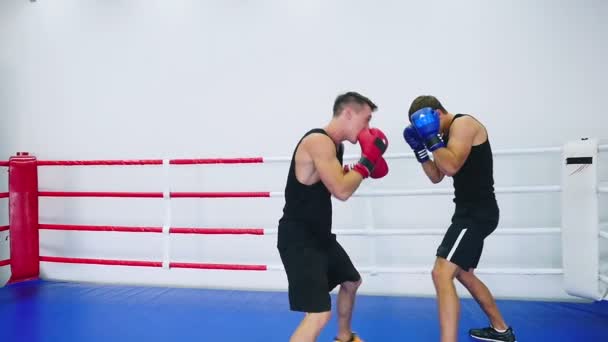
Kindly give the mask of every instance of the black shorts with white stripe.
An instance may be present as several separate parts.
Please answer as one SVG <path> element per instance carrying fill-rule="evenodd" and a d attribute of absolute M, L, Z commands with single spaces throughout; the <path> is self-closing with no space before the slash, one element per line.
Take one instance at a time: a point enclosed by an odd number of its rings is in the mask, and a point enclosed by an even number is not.
<path fill-rule="evenodd" d="M 496 201 L 490 201 L 483 203 L 456 204 L 455 212 L 452 218 L 452 223 L 448 229 L 440 245 L 437 250 L 436 256 L 444 258 L 459 266 L 459 267 L 467 271 L 472 268 L 477 268 L 482 252 L 485 238 L 491 234 L 497 227 L 499 219 L 499 209 Z"/>

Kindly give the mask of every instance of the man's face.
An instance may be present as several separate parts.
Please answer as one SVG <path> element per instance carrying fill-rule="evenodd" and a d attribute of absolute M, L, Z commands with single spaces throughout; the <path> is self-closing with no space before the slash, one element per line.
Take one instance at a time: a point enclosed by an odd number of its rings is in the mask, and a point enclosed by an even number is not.
<path fill-rule="evenodd" d="M 357 137 L 362 130 L 369 128 L 369 123 L 372 117 L 372 110 L 370 106 L 366 104 L 362 105 L 354 105 L 350 106 L 345 110 L 349 111 L 346 113 L 349 120 L 349 126 L 347 140 L 353 144 L 357 142 Z"/>

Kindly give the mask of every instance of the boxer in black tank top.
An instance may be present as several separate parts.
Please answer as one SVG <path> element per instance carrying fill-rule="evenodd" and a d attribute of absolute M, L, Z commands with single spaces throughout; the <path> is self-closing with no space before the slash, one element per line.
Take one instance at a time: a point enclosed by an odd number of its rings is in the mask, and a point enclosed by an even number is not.
<path fill-rule="evenodd" d="M 434 183 L 439 183 L 446 175 L 453 178 L 455 211 L 452 217 L 452 222 L 436 252 L 436 259 L 432 274 L 437 295 L 442 342 L 457 341 L 459 303 L 453 280 L 458 279 L 477 301 L 487 315 L 490 322 L 490 327 L 469 330 L 470 336 L 479 340 L 492 341 L 516 341 L 512 327 L 508 326 L 504 320 L 491 293 L 485 285 L 474 273 L 481 256 L 485 238 L 495 230 L 499 221 L 499 209 L 494 192 L 493 159 L 489 136 L 484 126 L 470 114 L 450 114 L 434 96 L 425 95 L 417 97 L 412 103 L 409 112 L 411 124 L 404 131 L 404 138 L 414 152 L 428 178 Z M 433 159 L 429 159 L 429 153 L 433 154 Z"/>
<path fill-rule="evenodd" d="M 296 177 L 295 168 L 295 154 L 302 140 L 312 133 L 328 135 L 323 129 L 317 128 L 309 131 L 304 135 L 294 150 L 288 173 L 287 181 L 285 189 L 285 204 L 283 210 L 283 215 L 279 221 L 278 239 L 277 248 L 285 248 L 291 245 L 297 245 L 326 248 L 335 237 L 331 232 L 332 216 L 332 210 L 331 193 L 322 181 L 309 185 L 302 184 Z M 336 146 L 336 156 L 341 166 L 343 162 L 343 143 Z"/>
<path fill-rule="evenodd" d="M 336 97 L 331 121 L 323 128 L 316 128 L 308 131 L 300 138 L 293 151 L 285 188 L 285 202 L 278 226 L 277 248 L 287 276 L 290 310 L 307 313 L 289 341 L 315 341 L 331 316 L 331 301 L 330 292 L 339 285 L 338 302 L 338 331 L 335 341 L 362 341 L 351 329 L 351 317 L 357 289 L 361 283 L 361 277 L 351 260 L 332 232 L 332 197 L 345 201 L 351 196 L 365 178 L 380 178 L 388 173 L 388 167 L 382 156 L 388 144 L 382 131 L 368 127 L 372 113 L 378 108 L 367 98 L 357 93 L 351 92 Z M 360 144 L 363 157 L 352 167 L 342 165 L 343 141 Z"/>

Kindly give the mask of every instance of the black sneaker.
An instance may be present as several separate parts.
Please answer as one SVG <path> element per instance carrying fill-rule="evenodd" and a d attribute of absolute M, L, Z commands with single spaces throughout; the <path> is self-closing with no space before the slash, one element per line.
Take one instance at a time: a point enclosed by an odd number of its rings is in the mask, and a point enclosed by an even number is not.
<path fill-rule="evenodd" d="M 516 342 L 516 338 L 511 327 L 510 327 L 504 332 L 497 332 L 492 326 L 484 328 L 478 329 L 469 329 L 469 335 L 474 338 L 479 340 L 488 341 L 499 341 Z"/>

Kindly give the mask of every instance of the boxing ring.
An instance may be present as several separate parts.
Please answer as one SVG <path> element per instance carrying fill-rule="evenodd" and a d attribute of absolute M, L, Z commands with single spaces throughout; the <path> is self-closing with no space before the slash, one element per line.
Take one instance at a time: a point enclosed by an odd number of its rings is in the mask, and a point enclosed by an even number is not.
<path fill-rule="evenodd" d="M 254 171 L 256 165 L 288 165 L 288 157 L 116 160 L 39 160 L 25 153 L 19 153 L 8 161 L 0 162 L 0 168 L 10 171 L 8 191 L 0 192 L 0 205 L 7 208 L 9 222 L 0 222 L 0 239 L 11 247 L 0 251 L 0 269 L 9 282 L 0 292 L 0 318 L 5 322 L 0 334 L 0 341 L 188 341 L 286 341 L 301 318 L 300 314 L 289 312 L 285 282 L 277 282 L 283 271 L 274 243 L 277 231 L 275 227 L 217 224 L 213 226 L 181 225 L 180 215 L 196 211 L 193 217 L 217 215 L 216 209 L 204 210 L 198 201 L 263 201 L 275 198 L 282 203 L 283 192 L 260 191 L 176 191 L 171 174 L 180 168 L 244 167 Z M 568 222 L 580 222 L 577 212 L 562 214 L 562 226 L 498 228 L 494 234 L 498 238 L 520 235 L 533 240 L 543 235 L 562 239 L 563 267 L 483 267 L 483 256 L 478 274 L 483 276 L 563 278 L 563 288 L 572 297 L 554 300 L 538 297 L 497 300 L 499 307 L 520 341 L 608 341 L 608 302 L 602 299 L 608 286 L 608 226 L 595 210 L 597 225 L 584 234 L 570 227 Z M 352 327 L 367 341 L 438 341 L 439 334 L 435 298 L 428 292 L 418 292 L 412 284 L 411 292 L 384 294 L 362 292 L 357 299 Z M 374 240 L 380 237 L 429 237 L 440 240 L 446 228 L 379 228 L 375 227 L 373 199 L 385 198 L 451 196 L 453 190 L 446 186 L 429 189 L 402 189 L 360 190 L 354 196 L 362 200 L 363 227 L 333 230 L 339 238 L 364 237 L 359 247 L 366 248 L 365 265 L 355 264 L 363 275 L 365 285 L 384 275 L 410 275 L 415 279 L 429 279 L 434 252 L 427 252 L 428 266 L 384 266 L 377 257 L 382 250 Z M 591 165 L 589 157 L 565 156 L 566 147 L 496 150 L 495 156 L 563 155 L 565 164 L 574 164 L 562 170 L 562 185 L 547 185 L 496 187 L 496 194 L 580 194 L 582 190 L 595 192 L 594 202 L 608 197 L 608 184 L 599 182 L 595 168 L 590 187 L 569 184 L 568 175 L 581 173 Z M 130 172 L 152 172 L 162 185 L 162 191 L 111 191 L 56 189 L 71 186 L 72 168 L 96 168 L 92 177 L 114 178 L 108 167 L 126 169 Z M 100 222 L 111 219 L 82 203 L 89 199 L 116 201 L 116 209 L 130 206 L 121 200 L 155 201 L 153 207 L 129 208 L 125 211 L 160 212 L 162 217 L 149 221 L 163 224 L 149 224 L 130 217 L 125 220 L 134 224 L 78 224 L 80 212 L 86 212 Z M 459 340 L 468 341 L 467 328 L 486 326 L 488 322 L 473 299 L 462 298 Z M 264 238 L 268 262 L 261 262 L 248 251 L 254 240 Z M 334 336 L 337 325 L 335 314 L 318 340 L 327 342 Z M 386 155 L 389 164 L 414 157 L 410 152 Z M 598 145 L 592 160 L 596 168 L 601 155 L 608 152 L 608 145 Z M 241 207 L 234 207 L 234 217 L 226 217 L 224 222 L 241 222 Z M 217 256 L 202 251 L 187 255 L 182 251 L 187 248 L 212 250 Z M 219 246 L 227 239 L 240 239 L 235 248 Z M 582 203 L 575 209 L 584 212 L 593 206 Z M 58 217 L 72 217 L 74 222 L 56 222 Z M 188 184 L 193 178 L 180 176 L 179 183 Z M 249 212 L 259 211 L 258 207 L 248 202 Z M 69 204 L 55 204 L 56 199 L 67 199 Z M 588 242 L 596 240 L 598 248 L 590 248 Z M 114 247 L 123 239 L 127 248 Z M 178 201 L 192 201 L 181 209 Z M 593 260 L 594 266 L 585 267 L 587 260 Z M 248 183 L 244 176 L 235 182 Z M 282 181 L 269 186 L 285 186 Z M 358 156 L 346 156 L 347 161 Z M 215 261 L 222 258 L 230 262 Z"/>

